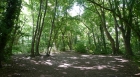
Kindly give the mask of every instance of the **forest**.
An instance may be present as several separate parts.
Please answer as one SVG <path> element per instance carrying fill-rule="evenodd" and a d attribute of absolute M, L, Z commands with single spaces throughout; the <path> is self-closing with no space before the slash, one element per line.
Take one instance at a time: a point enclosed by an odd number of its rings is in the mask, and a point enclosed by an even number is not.
<path fill-rule="evenodd" d="M 5 63 L 10 63 L 13 58 L 13 56 L 26 55 L 26 57 L 37 58 L 35 57 L 42 56 L 51 57 L 53 53 L 59 54 L 63 57 L 69 54 L 75 55 L 76 54 L 85 54 L 98 56 L 102 55 L 109 56 L 109 55 L 116 56 L 121 56 L 133 62 L 137 65 L 140 71 L 140 15 L 140 0 L 0 0 L 0 70 L 3 69 Z M 39 76 L 42 77 L 54 77 L 52 76 Z M 1 76 L 4 77 L 6 76 Z M 10 76 L 13 77 L 15 76 Z"/>

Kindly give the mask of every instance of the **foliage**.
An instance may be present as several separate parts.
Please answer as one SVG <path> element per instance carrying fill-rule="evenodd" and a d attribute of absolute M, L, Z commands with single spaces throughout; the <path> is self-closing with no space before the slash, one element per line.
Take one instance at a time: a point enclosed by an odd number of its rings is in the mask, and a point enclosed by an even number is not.
<path fill-rule="evenodd" d="M 134 56 L 130 59 L 137 64 L 140 70 L 140 53 L 139 55 Z"/>
<path fill-rule="evenodd" d="M 13 0 L 15 1 L 11 0 L 6 1 L 2 2 L 0 0 L 0 5 L 1 7 L 4 2 L 5 5 L 3 6 L 7 6 L 2 9 L 0 9 L 1 10 L 3 11 L 0 11 L 0 15 L 2 18 L 0 20 L 0 68 L 2 67 L 1 60 L 2 62 L 2 58 L 4 58 L 8 59 L 9 53 L 12 53 L 8 50 L 12 50 L 8 48 L 6 50 L 6 46 L 9 40 L 9 38 L 11 38 L 10 36 L 12 32 L 13 28 L 16 24 L 16 23 L 18 20 L 18 18 L 20 14 L 22 0 Z"/>
<path fill-rule="evenodd" d="M 87 53 L 87 50 L 84 42 L 82 41 L 81 41 L 77 42 L 77 44 L 75 46 L 75 51 L 81 53 Z"/>

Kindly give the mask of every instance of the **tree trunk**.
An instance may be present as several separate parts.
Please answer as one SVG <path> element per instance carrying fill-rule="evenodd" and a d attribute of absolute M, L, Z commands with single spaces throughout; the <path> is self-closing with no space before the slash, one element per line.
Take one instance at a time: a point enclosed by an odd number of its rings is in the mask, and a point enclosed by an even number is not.
<path fill-rule="evenodd" d="M 36 22 L 38 22 L 37 26 L 38 24 L 38 28 L 35 40 L 35 55 L 37 56 L 41 55 L 39 53 L 39 45 L 41 34 L 40 36 L 41 29 L 41 25 L 42 27 L 41 22 L 43 22 L 42 19 L 42 13 L 41 11 L 40 13 L 39 20 Z M 42 11 L 42 9 L 40 10 Z M 42 4 L 43 4 L 43 3 L 42 2 Z"/>
<path fill-rule="evenodd" d="M 19 21 L 20 10 L 15 11 L 17 12 L 17 16 L 15 20 L 16 20 L 17 23 L 16 24 L 14 28 L 13 26 L 13 32 L 11 36 L 11 38 L 8 49 L 8 54 L 11 55 L 12 55 L 12 50 L 13 46 L 16 36 L 18 29 L 20 28 L 18 23 Z M 22 6 L 18 7 L 21 8 L 21 7 Z M 20 4 L 21 6 L 21 1 Z"/>
<path fill-rule="evenodd" d="M 102 25 L 104 24 L 100 25 L 100 27 L 101 39 L 103 43 L 103 53 L 106 53 L 107 52 L 106 47 L 105 37 L 103 27 Z"/>
<path fill-rule="evenodd" d="M 131 30 L 128 26 L 126 34 L 123 38 L 124 38 L 124 43 L 125 47 L 126 55 L 133 55 L 133 54 L 130 41 L 131 37 Z"/>
<path fill-rule="evenodd" d="M 112 38 L 106 27 L 104 27 L 105 31 L 106 34 L 111 43 L 112 50 L 113 54 L 116 54 L 116 51 L 114 39 Z"/>
<path fill-rule="evenodd" d="M 6 45 L 7 40 L 7 36 L 9 35 L 6 34 L 4 35 L 2 35 L 0 40 L 0 68 L 2 68 L 2 64 L 1 63 L 3 61 L 4 55 L 3 57 L 4 53 L 3 55 L 4 52 L 4 49 Z"/>
<path fill-rule="evenodd" d="M 126 21 L 122 21 L 122 17 L 121 19 L 120 17 L 121 22 L 120 20 L 121 25 L 120 30 L 122 31 L 122 35 L 124 40 L 124 44 L 127 57 L 128 56 L 133 56 L 133 54 L 130 41 L 131 41 L 131 36 L 132 24 L 133 20 L 131 19 L 133 18 L 132 11 L 133 7 L 132 6 L 130 7 L 129 5 L 128 14 L 128 19 L 124 19 Z M 124 17 L 123 18 L 124 18 L 126 14 L 125 15 L 126 11 L 124 10 L 125 8 L 125 3 L 122 5 L 124 5 L 123 8 L 124 12 L 123 10 L 123 15 Z M 119 13 L 120 15 L 120 11 L 118 11 Z"/>
<path fill-rule="evenodd" d="M 119 45 L 118 36 L 118 32 L 117 25 L 115 25 L 115 29 L 116 37 L 116 54 L 119 54 Z"/>
<path fill-rule="evenodd" d="M 62 36 L 63 48 L 62 46 L 63 49 L 61 50 L 65 51 L 66 50 L 65 47 L 66 46 L 65 43 L 65 38 L 64 38 L 65 36 L 65 32 L 62 32 Z"/>
<path fill-rule="evenodd" d="M 95 52 L 97 48 L 97 45 L 95 35 L 92 27 L 92 34 L 95 47 Z"/>
<path fill-rule="evenodd" d="M 31 57 L 35 57 L 34 50 L 34 42 L 36 41 L 32 40 L 31 47 Z M 32 38 L 33 36 L 33 40 L 35 38 L 33 34 Z"/>
<path fill-rule="evenodd" d="M 33 33 L 32 37 L 31 50 L 31 56 L 34 57 L 35 55 L 34 51 L 35 45 L 35 40 L 37 36 L 37 34 L 39 27 L 39 23 L 41 15 L 41 10 L 42 6 L 41 3 L 42 5 L 42 0 L 40 0 L 40 5 L 39 12 L 37 20 L 36 29 L 34 33 L 33 31 L 34 35 Z"/>
<path fill-rule="evenodd" d="M 13 33 L 9 44 L 8 51 L 9 51 L 8 54 L 11 55 L 12 55 L 12 50 L 16 36 L 18 28 L 19 29 L 17 25 L 17 23 Z"/>
<path fill-rule="evenodd" d="M 112 50 L 113 54 L 116 54 L 115 41 L 114 40 L 108 31 L 106 27 L 105 14 L 104 10 L 101 10 L 102 14 L 102 18 L 101 16 L 103 27 L 107 36 L 107 37 L 111 43 Z"/>
<path fill-rule="evenodd" d="M 119 46 L 118 33 L 118 27 L 119 27 L 115 14 L 113 14 L 114 21 L 115 25 L 115 29 L 116 37 L 116 54 L 119 54 Z"/>
<path fill-rule="evenodd" d="M 46 15 L 48 3 L 48 0 L 46 0 L 45 9 L 43 16 L 43 17 L 40 30 L 38 32 L 38 38 L 36 42 L 36 53 L 35 53 L 37 56 L 40 55 L 39 52 L 39 46 L 40 40 L 44 26 L 44 20 Z M 41 20 L 40 21 L 41 23 Z"/>
<path fill-rule="evenodd" d="M 72 33 L 71 31 L 68 39 L 69 39 L 69 46 L 70 50 L 74 49 L 72 47 L 72 41 L 73 43 L 72 37 Z"/>
<path fill-rule="evenodd" d="M 101 9 L 101 15 L 100 13 L 97 9 L 95 5 L 95 10 L 96 8 L 97 13 L 99 16 L 101 20 L 101 24 L 103 25 L 103 28 L 107 36 L 107 37 L 109 40 L 111 44 L 112 49 L 112 53 L 115 54 L 116 54 L 115 41 L 114 40 L 108 31 L 106 26 L 105 13 L 105 9 L 103 8 L 99 8 Z M 104 8 L 104 0 L 103 2 L 103 6 Z"/>
<path fill-rule="evenodd" d="M 97 46 L 97 51 L 102 51 L 100 38 L 101 37 L 97 36 L 97 43 L 98 41 Z"/>
<path fill-rule="evenodd" d="M 55 0 L 55 7 L 53 16 L 51 29 L 49 41 L 47 42 L 49 42 L 47 47 L 47 51 L 46 55 L 49 56 L 51 51 L 49 49 L 51 43 L 53 31 L 55 27 L 55 23 L 56 15 L 56 11 L 58 2 L 59 1 Z"/>
<path fill-rule="evenodd" d="M 7 43 L 9 37 L 9 33 L 10 35 L 13 29 L 13 27 L 15 23 L 14 21 L 18 18 L 19 14 L 18 16 L 18 12 L 20 12 L 22 0 L 13 0 L 15 1 L 11 0 L 9 1 L 7 1 L 7 8 L 5 9 L 6 13 L 4 14 L 4 18 L 1 20 L 2 24 L 1 26 L 4 26 L 0 28 L 6 29 L 4 31 L 0 29 L 0 34 L 1 32 L 0 39 L 0 66 L 2 69 L 2 63 L 1 65 L 2 58 L 5 58 L 3 57 L 4 53 L 4 49 Z"/>

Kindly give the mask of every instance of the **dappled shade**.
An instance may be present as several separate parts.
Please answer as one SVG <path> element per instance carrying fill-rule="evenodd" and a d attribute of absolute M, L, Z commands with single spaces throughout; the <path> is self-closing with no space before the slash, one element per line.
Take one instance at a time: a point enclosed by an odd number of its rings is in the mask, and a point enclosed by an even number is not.
<path fill-rule="evenodd" d="M 0 73 L 3 77 L 5 76 L 12 75 L 10 76 L 19 75 L 28 77 L 32 76 L 37 77 L 73 77 L 86 77 L 100 77 L 105 76 L 103 77 L 108 77 L 112 76 L 113 77 L 117 76 L 118 77 L 122 77 L 139 76 L 140 71 L 138 70 L 136 66 L 132 64 L 129 60 L 122 58 L 122 56 L 101 55 L 95 55 L 81 54 L 66 52 L 68 53 L 59 53 L 49 57 L 46 57 L 45 55 L 34 57 L 36 58 L 31 58 L 31 57 L 23 55 L 17 55 L 13 56 L 14 60 L 12 67 L 10 67 L 9 73 L 5 74 Z"/>

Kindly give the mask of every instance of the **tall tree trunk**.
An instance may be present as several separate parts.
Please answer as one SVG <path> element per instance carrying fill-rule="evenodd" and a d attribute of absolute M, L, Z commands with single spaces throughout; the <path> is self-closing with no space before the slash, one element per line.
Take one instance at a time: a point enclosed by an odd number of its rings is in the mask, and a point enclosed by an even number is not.
<path fill-rule="evenodd" d="M 123 34 L 124 43 L 126 54 L 127 56 L 132 55 L 133 55 L 133 54 L 130 41 L 131 37 L 131 29 L 129 28 L 127 28 L 126 34 L 124 31 Z"/>
<path fill-rule="evenodd" d="M 100 17 L 101 17 L 103 27 L 105 32 L 107 36 L 107 37 L 111 43 L 112 50 L 113 54 L 116 54 L 115 41 L 114 40 L 108 31 L 106 26 L 105 13 L 104 9 L 102 10 L 101 8 L 101 12 L 102 12 Z"/>
<path fill-rule="evenodd" d="M 95 52 L 97 48 L 97 45 L 95 35 L 92 27 L 92 34 L 95 47 Z"/>
<path fill-rule="evenodd" d="M 34 35 L 33 33 L 32 37 L 31 50 L 31 56 L 34 57 L 35 55 L 34 51 L 35 45 L 34 47 L 36 36 L 37 38 L 37 34 L 39 27 L 39 23 L 41 15 L 42 2 L 42 0 L 40 0 L 40 5 L 39 12 L 37 20 L 36 29 L 34 33 L 33 31 Z"/>
<path fill-rule="evenodd" d="M 108 31 L 106 26 L 105 13 L 105 9 L 103 8 L 99 8 L 101 9 L 101 15 L 100 13 L 97 9 L 95 5 L 95 10 L 96 8 L 97 13 L 99 16 L 101 20 L 101 22 L 103 26 L 103 28 L 106 34 L 109 41 L 110 41 L 113 54 L 116 54 L 115 41 L 114 40 Z M 104 8 L 104 0 L 103 2 L 103 6 Z"/>
<path fill-rule="evenodd" d="M 35 55 L 40 55 L 39 52 L 39 46 L 40 36 L 41 26 L 41 22 L 43 22 L 42 19 L 42 12 L 41 12 L 38 22 L 38 29 L 36 34 L 35 43 Z"/>
<path fill-rule="evenodd" d="M 97 43 L 98 41 L 97 46 L 97 51 L 102 51 L 101 45 L 101 41 L 99 36 L 97 36 Z"/>
<path fill-rule="evenodd" d="M 13 34 L 10 41 L 8 49 L 9 53 L 9 55 L 12 55 L 12 50 L 15 39 L 16 35 L 18 29 L 17 28 L 16 29 L 17 25 L 14 30 Z"/>
<path fill-rule="evenodd" d="M 32 17 L 33 23 L 32 21 L 33 25 L 32 32 L 32 36 L 31 49 L 31 56 L 34 57 L 35 56 L 34 53 L 34 37 L 35 31 L 34 33 L 35 29 L 35 26 L 34 28 L 35 24 L 34 14 L 33 11 L 34 11 L 33 8 L 34 10 L 33 5 L 33 0 L 29 0 L 31 1 L 30 4 L 31 2 L 31 7 Z"/>
<path fill-rule="evenodd" d="M 113 54 L 117 54 L 116 53 L 115 41 L 114 40 L 108 31 L 106 26 L 105 13 L 105 9 L 103 9 L 105 8 L 101 9 L 102 14 L 101 12 L 102 17 L 103 27 L 107 36 L 108 39 L 110 40 Z M 103 8 L 104 6 L 104 0 L 103 1 Z"/>
<path fill-rule="evenodd" d="M 104 46 L 103 50 L 103 53 L 106 53 L 107 52 L 106 47 L 105 37 L 103 27 L 102 25 L 104 24 L 100 25 L 100 29 L 101 37 L 103 39 L 101 39 L 103 43 L 103 48 Z"/>
<path fill-rule="evenodd" d="M 115 15 L 113 14 L 114 21 L 115 25 L 115 29 L 116 37 L 116 54 L 119 54 L 119 44 L 118 35 L 119 37 L 118 32 L 118 28 L 119 26 Z"/>
<path fill-rule="evenodd" d="M 7 41 L 8 34 L 7 36 L 7 34 L 3 34 L 0 39 L 0 68 L 2 68 L 2 64 L 1 63 L 4 58 L 4 49 L 6 45 Z"/>
<path fill-rule="evenodd" d="M 116 12 L 118 12 L 120 16 L 119 17 L 121 25 L 122 26 L 118 28 L 121 30 L 124 41 L 125 51 L 126 51 L 126 55 L 130 56 L 134 55 L 133 54 L 130 41 L 131 41 L 131 36 L 132 24 L 133 20 L 131 19 L 133 18 L 132 11 L 133 6 L 129 5 L 131 6 L 127 6 L 129 7 L 128 12 L 128 17 L 127 15 L 128 19 L 122 19 L 122 18 L 121 14 L 119 10 Z M 122 7 L 123 13 L 123 18 L 127 17 L 126 16 L 125 4 L 126 4 L 124 0 L 123 2 L 123 9 Z M 118 8 L 117 7 L 117 9 L 118 9 Z M 115 14 L 115 13 L 114 12 L 114 14 Z"/>
<path fill-rule="evenodd" d="M 133 2 L 128 4 L 130 4 L 128 12 L 129 12 L 128 17 L 128 19 L 129 17 L 128 22 L 125 22 L 130 24 L 128 25 L 127 23 L 126 26 L 128 26 L 126 30 L 127 30 L 126 35 L 124 41 L 125 43 L 126 55 L 132 55 L 130 56 L 134 55 L 132 51 L 131 45 L 130 40 L 131 42 L 131 35 L 132 25 L 133 19 L 132 21 L 133 16 L 132 12 L 134 11 L 132 11 L 134 6 L 133 1 L 131 1 Z"/>
<path fill-rule="evenodd" d="M 62 50 L 65 51 L 66 50 L 65 47 L 66 47 L 65 42 L 65 37 L 64 39 L 65 35 L 65 29 L 64 32 L 61 30 L 62 35 L 61 39 L 62 37 L 62 44 L 63 42 Z"/>
<path fill-rule="evenodd" d="M 122 21 L 120 21 L 121 25 L 121 27 L 119 27 L 119 28 L 122 33 L 123 38 L 124 42 L 125 49 L 126 53 L 126 55 L 133 55 L 133 54 L 130 41 L 131 39 L 131 28 L 129 27 L 124 26 L 127 28 L 123 28 L 123 24 L 124 25 Z"/>
<path fill-rule="evenodd" d="M 43 16 L 43 17 L 40 30 L 38 32 L 38 37 L 36 45 L 36 55 L 40 55 L 39 52 L 39 45 L 41 36 L 44 26 L 44 20 L 46 15 L 48 3 L 48 0 L 46 0 L 45 9 Z"/>
<path fill-rule="evenodd" d="M 115 41 L 114 40 L 111 36 L 106 27 L 105 23 L 104 23 L 103 27 L 108 38 L 111 43 L 112 50 L 113 54 L 116 54 Z"/>
<path fill-rule="evenodd" d="M 2 58 L 5 58 L 3 57 L 4 53 L 4 49 L 7 43 L 9 36 L 10 33 L 12 32 L 14 24 L 16 23 L 14 22 L 17 18 L 19 16 L 17 11 L 21 12 L 20 11 L 20 7 L 21 7 L 22 0 L 9 0 L 11 1 L 7 1 L 7 8 L 5 10 L 6 12 L 3 19 L 2 20 L 2 25 L 0 25 L 4 27 L 2 28 L 8 31 L 5 31 L 1 29 L 2 27 L 0 29 L 1 36 L 0 37 L 0 68 L 2 68 L 2 63 L 1 65 Z"/>
<path fill-rule="evenodd" d="M 115 26 L 116 39 L 116 54 L 119 54 L 119 43 L 118 36 L 118 32 L 117 23 Z"/>
<path fill-rule="evenodd" d="M 17 16 L 15 20 L 16 22 L 15 27 L 13 27 L 13 31 L 9 45 L 8 49 L 9 47 L 8 52 L 9 50 L 8 54 L 11 55 L 12 55 L 12 50 L 13 46 L 16 36 L 18 29 L 20 28 L 18 23 L 19 21 L 20 10 L 15 11 L 17 12 Z M 20 6 L 19 6 L 20 9 L 22 7 Z M 21 3 L 19 4 L 21 5 Z"/>
<path fill-rule="evenodd" d="M 71 31 L 68 39 L 69 39 L 69 46 L 70 50 L 74 49 L 72 47 L 72 41 L 73 43 L 72 36 L 73 38 L 72 33 Z"/>
<path fill-rule="evenodd" d="M 55 18 L 56 14 L 56 11 L 58 2 L 59 1 L 55 0 L 55 7 L 53 16 L 51 29 L 50 34 L 49 41 L 47 42 L 49 42 L 47 47 L 47 51 L 46 55 L 49 56 L 51 51 L 50 52 L 49 48 L 51 44 L 52 37 L 53 31 L 55 27 L 55 22 L 56 16 Z"/>

